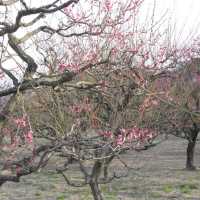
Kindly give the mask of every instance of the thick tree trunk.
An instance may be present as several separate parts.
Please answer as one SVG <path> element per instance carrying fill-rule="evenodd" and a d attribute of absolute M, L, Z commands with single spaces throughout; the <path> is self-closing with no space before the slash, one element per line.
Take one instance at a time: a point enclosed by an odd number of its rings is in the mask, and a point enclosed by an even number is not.
<path fill-rule="evenodd" d="M 100 190 L 99 185 L 96 181 L 93 181 L 89 184 L 91 189 L 94 200 L 103 200 L 103 197 Z"/>
<path fill-rule="evenodd" d="M 102 163 L 102 161 L 101 163 L 98 159 L 97 161 L 95 161 L 92 172 L 91 177 L 89 184 L 91 189 L 94 200 L 103 200 L 103 196 L 102 196 L 98 182 L 98 179 L 101 173 Z"/>
<path fill-rule="evenodd" d="M 106 180 L 108 177 L 108 165 L 105 165 L 103 170 L 104 174 L 104 179 Z"/>
<path fill-rule="evenodd" d="M 188 142 L 187 151 L 187 156 L 186 165 L 186 169 L 191 170 L 195 170 L 194 161 L 194 152 L 197 138 L 198 134 L 198 131 L 196 130 L 194 131 L 192 131 L 191 136 Z"/>
<path fill-rule="evenodd" d="M 104 160 L 103 171 L 105 181 L 108 177 L 108 169 L 110 164 L 114 158 L 114 156 L 111 156 L 111 157 Z"/>

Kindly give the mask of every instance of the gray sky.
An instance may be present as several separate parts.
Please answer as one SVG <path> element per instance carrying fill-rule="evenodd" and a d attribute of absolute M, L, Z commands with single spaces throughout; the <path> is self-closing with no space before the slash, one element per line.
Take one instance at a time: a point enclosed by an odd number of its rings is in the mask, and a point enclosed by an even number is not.
<path fill-rule="evenodd" d="M 155 23 L 160 20 L 163 15 L 166 14 L 162 19 L 160 29 L 164 29 L 169 26 L 171 26 L 173 36 L 178 44 L 188 44 L 192 37 L 200 34 L 200 0 L 144 0 L 144 4 L 141 10 L 141 14 L 139 18 L 141 22 L 146 23 L 146 19 L 150 20 L 153 12 L 154 7 L 155 5 L 154 20 Z M 42 0 L 44 1 L 36 0 L 26 0 L 27 3 L 31 1 L 31 6 L 39 6 L 48 2 L 52 2 L 54 0 Z M 13 7 L 13 17 L 15 18 L 17 8 L 18 7 L 16 3 Z M 17 33 L 21 36 L 25 33 L 20 29 Z M 57 19 L 51 18 L 52 25 Z M 88 0 L 80 0 L 81 3 Z M 111 2 L 116 0 L 110 0 Z M 2 8 L 4 8 L 0 7 L 0 12 Z"/>
<path fill-rule="evenodd" d="M 176 34 L 176 38 L 178 42 L 183 42 L 189 34 L 191 38 L 193 35 L 197 35 L 200 34 L 200 0 L 155 0 L 155 21 L 159 19 L 167 11 L 166 20 L 171 24 L 172 28 L 174 25 Z M 145 0 L 145 5 L 147 10 L 152 10 L 154 6 L 154 0 Z"/>
<path fill-rule="evenodd" d="M 141 13 L 142 17 L 140 18 L 146 19 L 147 15 L 151 16 L 154 5 L 154 1 L 155 3 L 155 21 L 159 20 L 164 13 L 166 14 L 165 17 L 165 21 L 166 25 L 171 25 L 171 27 L 175 27 L 177 41 L 181 42 L 184 41 L 187 36 L 190 35 L 190 36 L 197 35 L 200 33 L 200 0 L 144 0 L 144 4 L 142 10 L 141 8 Z M 39 6 L 44 4 L 48 2 L 52 2 L 52 0 L 42 0 L 44 1 L 36 0 L 26 0 L 27 3 L 32 6 Z M 15 17 L 16 12 L 12 13 Z M 86 0 L 82 0 L 79 2 L 83 2 Z M 111 2 L 116 0 L 110 0 Z M 16 8 L 14 5 L 15 9 L 13 10 L 16 10 Z M 123 1 L 127 1 L 125 0 L 120 0 Z M 0 9 L 1 11 L 1 6 Z"/>

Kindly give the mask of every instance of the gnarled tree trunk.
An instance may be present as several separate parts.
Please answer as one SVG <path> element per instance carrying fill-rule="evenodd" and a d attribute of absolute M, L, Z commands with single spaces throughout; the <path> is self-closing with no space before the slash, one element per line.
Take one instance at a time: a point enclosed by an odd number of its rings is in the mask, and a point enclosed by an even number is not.
<path fill-rule="evenodd" d="M 90 184 L 89 183 L 91 189 L 94 200 L 103 200 L 103 197 L 100 190 L 99 185 L 97 182 L 98 181 L 91 181 Z"/>
<path fill-rule="evenodd" d="M 186 169 L 191 170 L 195 170 L 194 161 L 194 154 L 196 142 L 198 134 L 199 131 L 197 130 L 193 130 L 192 132 L 191 130 L 191 133 L 190 137 L 188 141 L 187 152 L 186 168 Z"/>
<path fill-rule="evenodd" d="M 100 189 L 99 185 L 98 180 L 99 177 L 101 172 L 102 164 L 101 162 L 97 160 L 98 161 L 95 161 L 92 172 L 91 177 L 89 184 L 89 185 L 91 189 L 94 200 L 103 200 L 103 197 L 101 192 Z"/>

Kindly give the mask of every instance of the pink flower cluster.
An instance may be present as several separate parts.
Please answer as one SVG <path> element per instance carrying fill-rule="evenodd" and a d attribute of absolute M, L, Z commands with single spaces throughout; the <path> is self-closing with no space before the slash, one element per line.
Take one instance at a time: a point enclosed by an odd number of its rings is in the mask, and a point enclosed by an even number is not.
<path fill-rule="evenodd" d="M 61 72 L 65 72 L 63 71 L 68 70 L 72 72 L 76 72 L 75 73 L 79 71 L 80 70 L 78 65 L 74 64 L 66 64 L 62 63 L 60 64 L 59 65 L 58 70 Z"/>
<path fill-rule="evenodd" d="M 110 131 L 101 131 L 100 130 L 99 135 L 107 138 L 112 138 L 113 137 L 113 133 Z"/>
<path fill-rule="evenodd" d="M 85 56 L 83 59 L 83 60 L 88 61 L 95 62 L 96 61 L 98 56 L 96 52 L 93 50 L 94 51 L 89 51 Z"/>
<path fill-rule="evenodd" d="M 85 99 L 82 104 L 75 104 L 70 107 L 71 112 L 74 113 L 79 114 L 85 112 L 91 112 L 92 108 L 91 109 L 91 104 L 90 104 L 88 99 Z"/>
<path fill-rule="evenodd" d="M 27 122 L 25 121 L 27 120 L 26 117 L 22 116 L 24 117 L 14 119 L 14 123 L 18 126 L 16 127 L 23 128 L 27 126 Z"/>
<path fill-rule="evenodd" d="M 31 144 L 33 143 L 33 133 L 30 129 L 26 134 L 25 137 L 28 143 Z"/>
<path fill-rule="evenodd" d="M 16 118 L 13 120 L 16 125 L 18 128 L 23 130 L 24 138 L 26 139 L 27 143 L 32 144 L 33 142 L 33 133 L 31 129 L 30 124 L 29 124 L 27 116 L 23 116 L 23 117 Z M 17 145 L 15 144 L 19 143 L 19 140 L 17 143 L 17 139 L 15 137 L 14 145 Z"/>
<path fill-rule="evenodd" d="M 105 0 L 104 5 L 104 10 L 107 11 L 111 11 L 112 7 L 111 0 Z"/>
<path fill-rule="evenodd" d="M 152 130 L 147 128 L 143 128 L 133 127 L 134 128 L 124 129 L 120 129 L 116 137 L 111 131 L 103 131 L 99 132 L 99 136 L 100 135 L 106 138 L 114 139 L 114 141 L 115 145 L 120 146 L 121 146 L 126 143 L 137 142 L 138 142 L 142 143 L 147 142 L 152 139 L 156 137 L 157 135 L 157 133 L 156 132 Z"/>
<path fill-rule="evenodd" d="M 159 100 L 152 97 L 149 97 L 145 98 L 143 103 L 139 106 L 139 111 L 142 117 L 144 114 L 145 110 L 146 110 L 153 107 L 158 106 L 160 102 L 159 101 Z"/>

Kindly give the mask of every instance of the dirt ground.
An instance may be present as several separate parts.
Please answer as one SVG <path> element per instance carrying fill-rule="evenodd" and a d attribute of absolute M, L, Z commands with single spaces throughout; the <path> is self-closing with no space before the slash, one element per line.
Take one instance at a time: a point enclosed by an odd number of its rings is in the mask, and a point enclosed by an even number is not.
<path fill-rule="evenodd" d="M 186 141 L 172 137 L 160 145 L 159 145 L 149 150 L 141 152 L 131 152 L 123 159 L 127 161 L 128 165 L 134 168 L 129 174 L 129 176 L 121 179 L 116 180 L 109 184 L 100 186 L 106 200 L 200 200 L 200 145 L 197 144 L 195 156 L 195 163 L 197 167 L 197 171 L 187 171 L 184 169 L 185 163 L 185 159 Z M 74 188 L 70 187 L 64 182 L 63 178 L 49 170 L 50 171 L 42 171 L 32 175 L 23 178 L 20 183 L 6 183 L 0 189 L 0 200 L 92 200 L 92 198 L 88 187 L 80 188 Z M 78 174 L 74 173 L 72 176 L 73 179 L 77 179 Z"/>

